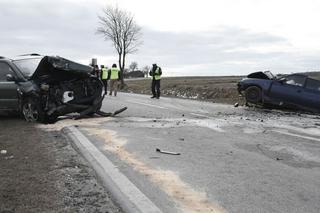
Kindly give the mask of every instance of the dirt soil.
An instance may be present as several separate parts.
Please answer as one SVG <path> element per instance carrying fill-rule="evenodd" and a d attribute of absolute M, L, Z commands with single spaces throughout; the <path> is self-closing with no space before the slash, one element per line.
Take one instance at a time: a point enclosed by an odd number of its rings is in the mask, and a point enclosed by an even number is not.
<path fill-rule="evenodd" d="M 204 100 L 212 102 L 233 104 L 236 102 L 245 102 L 239 96 L 237 89 L 237 83 L 244 77 L 238 76 L 223 76 L 219 77 L 180 77 L 162 78 L 161 83 L 161 91 L 163 96 L 183 98 L 200 100 Z M 122 91 L 131 93 L 150 94 L 151 96 L 151 79 L 150 78 L 146 79 L 138 79 L 134 80 L 132 79 L 124 81 L 127 85 Z"/>
<path fill-rule="evenodd" d="M 61 135 L 59 131 L 47 130 L 41 128 L 37 128 L 37 124 L 28 123 L 19 118 L 0 117 L 0 150 L 2 150 L 0 156 L 0 212 L 62 212 L 123 212 L 111 201 L 110 197 L 101 184 L 97 182 L 94 171 L 88 165 L 85 161 L 71 146 L 69 141 Z"/>

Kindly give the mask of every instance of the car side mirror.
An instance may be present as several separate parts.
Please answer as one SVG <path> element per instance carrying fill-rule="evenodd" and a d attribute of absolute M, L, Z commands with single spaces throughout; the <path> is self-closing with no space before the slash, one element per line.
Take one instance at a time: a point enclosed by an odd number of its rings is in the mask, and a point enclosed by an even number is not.
<path fill-rule="evenodd" d="M 16 78 L 11 74 L 7 74 L 6 76 L 6 80 L 11 82 L 12 81 L 16 81 Z"/>

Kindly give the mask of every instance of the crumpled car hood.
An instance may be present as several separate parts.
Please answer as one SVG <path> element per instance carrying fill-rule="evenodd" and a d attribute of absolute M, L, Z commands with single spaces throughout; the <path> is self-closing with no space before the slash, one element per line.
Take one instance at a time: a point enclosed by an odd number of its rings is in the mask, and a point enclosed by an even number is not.
<path fill-rule="evenodd" d="M 33 74 L 30 79 L 33 80 L 40 79 L 44 79 L 49 77 L 54 79 L 55 80 L 66 80 L 81 76 L 86 77 L 90 76 L 91 71 L 92 72 L 93 68 L 89 66 L 83 65 L 66 59 L 58 56 L 45 56 L 40 62 L 37 68 Z"/>
<path fill-rule="evenodd" d="M 273 77 L 269 75 L 268 74 L 267 72 L 263 72 L 259 71 L 261 72 L 255 72 L 248 75 L 247 78 L 251 78 L 262 79 L 271 80 Z"/>

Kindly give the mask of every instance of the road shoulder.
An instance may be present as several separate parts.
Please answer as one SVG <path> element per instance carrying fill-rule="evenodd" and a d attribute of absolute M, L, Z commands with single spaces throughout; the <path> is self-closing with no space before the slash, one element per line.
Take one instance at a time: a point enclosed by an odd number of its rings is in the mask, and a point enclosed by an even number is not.
<path fill-rule="evenodd" d="M 0 122 L 0 150 L 6 150 L 6 154 L 0 154 L 0 212 L 111 212 L 122 212 L 111 200 L 108 194 L 99 182 L 97 182 L 94 171 L 90 168 L 86 161 L 72 148 L 69 141 L 61 135 L 59 131 L 46 131 L 37 127 L 37 124 L 31 124 L 18 119 L 5 119 Z"/>

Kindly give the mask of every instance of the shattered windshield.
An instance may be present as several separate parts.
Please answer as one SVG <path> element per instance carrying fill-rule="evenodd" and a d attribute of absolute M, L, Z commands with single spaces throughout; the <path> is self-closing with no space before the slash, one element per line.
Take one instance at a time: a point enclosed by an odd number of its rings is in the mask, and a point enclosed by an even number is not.
<path fill-rule="evenodd" d="M 269 79 L 275 79 L 275 76 L 269 71 L 265 71 L 264 74 L 268 76 Z"/>
<path fill-rule="evenodd" d="M 14 60 L 13 62 L 18 68 L 26 78 L 27 78 L 31 77 L 37 68 L 39 64 L 42 59 L 42 57 L 40 58 L 32 58 L 26 59 Z"/>

